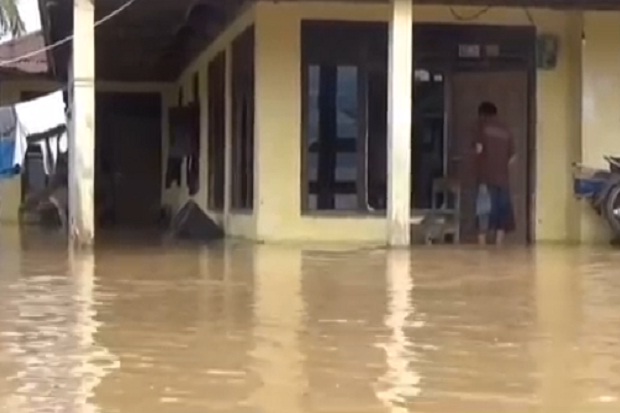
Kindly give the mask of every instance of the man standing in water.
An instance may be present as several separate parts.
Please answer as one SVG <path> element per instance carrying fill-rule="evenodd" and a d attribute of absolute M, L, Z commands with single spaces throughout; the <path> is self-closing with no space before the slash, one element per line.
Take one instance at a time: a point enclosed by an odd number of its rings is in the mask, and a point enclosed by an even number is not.
<path fill-rule="evenodd" d="M 478 215 L 478 240 L 481 245 L 486 245 L 488 233 L 495 234 L 495 242 L 499 245 L 503 243 L 505 234 L 515 230 L 515 221 L 511 198 L 509 180 L 509 166 L 515 161 L 515 149 L 513 136 L 503 123 L 498 120 L 498 109 L 492 102 L 482 102 L 478 109 L 478 122 L 475 139 L 477 181 L 478 185 L 478 195 L 477 204 L 489 204 L 490 208 L 486 208 L 484 213 Z"/>

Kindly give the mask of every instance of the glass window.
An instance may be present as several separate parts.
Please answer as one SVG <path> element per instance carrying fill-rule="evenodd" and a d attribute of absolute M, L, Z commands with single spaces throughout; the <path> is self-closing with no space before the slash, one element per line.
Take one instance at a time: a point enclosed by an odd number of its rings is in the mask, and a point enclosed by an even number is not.
<path fill-rule="evenodd" d="M 358 67 L 352 66 L 309 65 L 308 70 L 308 102 L 307 111 L 308 126 L 307 137 L 308 153 L 306 159 L 307 174 L 309 182 L 309 209 L 356 209 L 357 201 L 350 203 L 350 197 L 357 199 L 357 170 L 358 166 L 357 141 L 359 132 L 358 121 Z M 347 200 L 342 200 L 345 194 Z"/>

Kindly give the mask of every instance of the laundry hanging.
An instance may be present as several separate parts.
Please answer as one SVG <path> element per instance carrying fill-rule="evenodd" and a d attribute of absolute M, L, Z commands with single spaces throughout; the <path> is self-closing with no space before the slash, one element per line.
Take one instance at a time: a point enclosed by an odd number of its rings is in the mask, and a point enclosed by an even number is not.
<path fill-rule="evenodd" d="M 45 134 L 50 131 L 66 125 L 65 105 L 63 95 L 63 91 L 60 90 L 44 96 L 15 105 L 15 110 L 18 121 L 18 132 L 22 137 L 23 142 L 30 142 L 30 136 Z M 63 128 L 63 130 L 48 139 L 49 145 L 42 141 L 36 142 L 36 144 L 40 145 L 44 160 L 45 171 L 48 175 L 52 172 L 49 167 L 56 164 L 59 152 L 65 152 L 68 146 L 66 128 Z"/>
<path fill-rule="evenodd" d="M 9 179 L 19 174 L 22 166 L 25 153 L 25 148 L 26 144 L 21 142 L 21 139 L 18 139 L 17 117 L 14 109 L 11 105 L 7 107 L 0 107 L 0 179 Z"/>
<path fill-rule="evenodd" d="M 63 91 L 58 91 L 41 97 L 12 106 L 0 107 L 0 179 L 8 179 L 20 174 L 24 161 L 28 145 L 28 137 L 33 135 L 40 134 L 66 124 L 66 119 L 64 108 Z M 66 132 L 57 137 L 59 144 L 54 144 L 49 148 L 43 145 L 41 147 L 44 157 L 52 157 L 54 164 L 58 154 L 56 148 L 64 146 L 66 151 Z"/>

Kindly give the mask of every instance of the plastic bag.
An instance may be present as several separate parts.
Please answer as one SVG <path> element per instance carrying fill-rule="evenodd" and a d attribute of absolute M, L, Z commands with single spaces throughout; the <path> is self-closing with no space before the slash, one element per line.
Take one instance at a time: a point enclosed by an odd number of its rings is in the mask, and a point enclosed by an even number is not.
<path fill-rule="evenodd" d="M 482 216 L 489 215 L 491 212 L 491 199 L 487 185 L 481 184 L 478 188 L 477 198 L 476 199 L 476 216 Z"/>

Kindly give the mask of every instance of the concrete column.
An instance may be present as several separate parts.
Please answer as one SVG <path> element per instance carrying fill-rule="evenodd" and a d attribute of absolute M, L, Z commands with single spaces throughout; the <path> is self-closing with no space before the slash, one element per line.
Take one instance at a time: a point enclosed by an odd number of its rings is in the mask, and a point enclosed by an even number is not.
<path fill-rule="evenodd" d="M 255 29 L 255 170 L 254 179 L 255 191 L 254 208 L 256 219 L 256 236 L 260 241 L 278 238 L 300 215 L 301 129 L 301 75 L 300 71 L 301 53 L 301 19 L 285 5 L 258 2 Z"/>
<path fill-rule="evenodd" d="M 74 0 L 74 31 L 72 65 L 73 83 L 73 105 L 72 112 L 73 132 L 70 136 L 69 143 L 70 158 L 69 165 L 69 215 L 70 235 L 73 246 L 84 247 L 91 246 L 94 240 L 95 228 L 94 203 L 94 191 L 95 113 L 95 40 L 94 25 L 95 21 L 93 0 Z"/>
<path fill-rule="evenodd" d="M 617 92 L 620 87 L 620 53 L 613 39 L 620 37 L 620 12 L 584 12 L 584 19 L 582 61 L 582 125 L 581 150 L 582 162 L 589 166 L 607 168 L 603 155 L 620 155 L 620 141 L 618 134 L 620 127 L 620 118 L 617 109 L 620 105 L 620 96 Z M 602 218 L 596 214 L 584 202 L 581 223 L 581 241 L 590 242 L 608 242 L 611 236 L 608 226 Z"/>
<path fill-rule="evenodd" d="M 410 228 L 411 148 L 412 80 L 413 62 L 413 9 L 412 0 L 391 0 L 391 13 L 389 29 L 388 118 L 388 183 L 387 206 L 388 244 L 392 246 L 407 246 L 410 242 Z"/>

